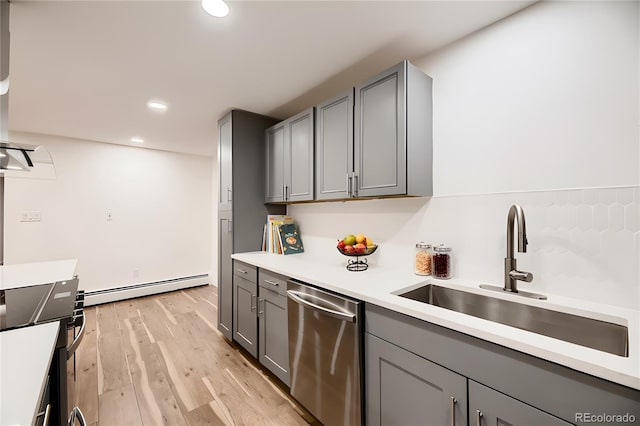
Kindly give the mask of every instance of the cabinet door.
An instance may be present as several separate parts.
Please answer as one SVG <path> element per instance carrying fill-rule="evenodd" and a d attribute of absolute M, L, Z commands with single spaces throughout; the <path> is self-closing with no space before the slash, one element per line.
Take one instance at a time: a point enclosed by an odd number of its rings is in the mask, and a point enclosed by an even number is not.
<path fill-rule="evenodd" d="M 467 425 L 467 382 L 466 378 L 368 333 L 365 333 L 366 375 L 366 404 L 367 424 L 372 425 L 423 425 L 428 426 Z"/>
<path fill-rule="evenodd" d="M 233 336 L 235 341 L 242 346 L 252 355 L 256 358 L 258 353 L 257 336 L 257 329 L 258 325 L 257 318 L 257 284 L 235 274 L 233 278 L 234 297 L 233 302 L 234 307 L 233 312 L 234 319 L 233 326 Z"/>
<path fill-rule="evenodd" d="M 285 196 L 284 192 L 285 188 L 285 123 L 282 122 L 266 130 L 266 149 L 265 154 L 266 160 L 265 179 L 266 183 L 265 194 L 265 202 L 281 202 L 285 201 Z"/>
<path fill-rule="evenodd" d="M 356 190 L 356 196 L 363 197 L 367 196 L 398 195 L 406 194 L 406 93 L 405 89 L 407 64 L 404 62 L 355 87 L 355 97 L 354 182 Z"/>
<path fill-rule="evenodd" d="M 219 250 L 218 299 L 218 329 L 227 339 L 232 340 L 233 299 L 232 278 L 232 260 L 230 256 L 233 252 L 232 229 L 231 212 L 219 212 Z"/>
<path fill-rule="evenodd" d="M 232 206 L 232 153 L 232 114 L 230 113 L 219 120 L 218 125 L 219 133 L 218 150 L 219 172 L 219 181 L 218 210 L 231 210 Z"/>
<path fill-rule="evenodd" d="M 286 297 L 274 291 L 260 287 L 259 312 L 259 360 L 261 364 L 267 368 L 288 386 L 290 385 L 289 374 L 288 335 L 287 302 Z"/>
<path fill-rule="evenodd" d="M 567 426 L 571 424 L 536 408 L 526 404 L 469 379 L 469 415 L 471 418 L 470 425 L 480 426 L 485 425 L 497 426 L 502 425 L 553 426 Z"/>
<path fill-rule="evenodd" d="M 353 87 L 349 91 L 337 97 L 322 103 L 316 106 L 316 147 L 315 151 L 316 173 L 316 199 L 323 200 L 347 198 L 351 196 L 350 189 L 350 181 L 353 170 Z"/>
<path fill-rule="evenodd" d="M 287 120 L 285 136 L 287 138 L 285 155 L 284 160 L 285 168 L 285 201 L 302 201 L 313 200 L 314 180 L 314 109 L 311 108 Z"/>

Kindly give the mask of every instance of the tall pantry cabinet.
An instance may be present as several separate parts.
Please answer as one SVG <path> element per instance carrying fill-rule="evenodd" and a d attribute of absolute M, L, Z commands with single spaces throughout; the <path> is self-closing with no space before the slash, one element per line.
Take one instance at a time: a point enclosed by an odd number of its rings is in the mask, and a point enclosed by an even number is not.
<path fill-rule="evenodd" d="M 218 328 L 227 339 L 233 340 L 233 268 L 231 254 L 260 250 L 264 224 L 268 214 L 286 214 L 286 205 L 264 205 L 265 193 L 264 179 L 265 173 L 265 129 L 279 121 L 272 118 L 241 110 L 232 110 L 218 121 L 219 139 L 218 152 L 219 174 L 218 221 Z"/>

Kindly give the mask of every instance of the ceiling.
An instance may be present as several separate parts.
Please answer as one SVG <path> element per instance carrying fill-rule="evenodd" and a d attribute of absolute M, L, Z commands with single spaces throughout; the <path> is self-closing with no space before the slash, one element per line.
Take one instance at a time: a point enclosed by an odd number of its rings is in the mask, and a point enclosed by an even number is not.
<path fill-rule="evenodd" d="M 11 48 L 10 70 L 9 129 L 202 155 L 215 155 L 217 119 L 231 108 L 239 108 L 280 118 L 285 118 L 330 97 L 404 59 L 414 60 L 530 5 L 533 1 L 229 1 L 231 12 L 227 18 L 214 18 L 204 13 L 198 1 L 40 1 L 12 0 L 10 12 Z M 152 98 L 168 102 L 168 112 L 160 113 L 149 111 L 145 105 Z M 144 145 L 131 143 L 132 136 L 144 137 Z"/>

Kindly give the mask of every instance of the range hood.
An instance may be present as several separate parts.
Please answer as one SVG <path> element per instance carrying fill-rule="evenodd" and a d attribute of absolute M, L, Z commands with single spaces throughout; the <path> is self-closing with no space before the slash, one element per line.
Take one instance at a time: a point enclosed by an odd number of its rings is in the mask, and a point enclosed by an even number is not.
<path fill-rule="evenodd" d="M 48 151 L 43 146 L 31 145 L 0 140 L 0 176 L 43 179 L 55 179 L 55 171 L 52 159 Z"/>

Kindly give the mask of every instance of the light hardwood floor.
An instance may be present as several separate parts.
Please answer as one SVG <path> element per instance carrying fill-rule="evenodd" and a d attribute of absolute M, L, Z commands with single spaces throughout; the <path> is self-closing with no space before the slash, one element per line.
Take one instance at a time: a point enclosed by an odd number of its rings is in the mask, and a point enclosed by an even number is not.
<path fill-rule="evenodd" d="M 256 363 L 236 347 L 225 340 L 217 330 L 216 287 L 206 286 L 180 291 L 85 308 L 87 325 L 84 338 L 77 352 L 77 380 L 76 401 L 84 414 L 88 425 L 110 426 L 147 425 L 306 425 L 313 421 Z"/>

